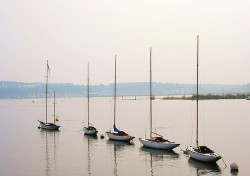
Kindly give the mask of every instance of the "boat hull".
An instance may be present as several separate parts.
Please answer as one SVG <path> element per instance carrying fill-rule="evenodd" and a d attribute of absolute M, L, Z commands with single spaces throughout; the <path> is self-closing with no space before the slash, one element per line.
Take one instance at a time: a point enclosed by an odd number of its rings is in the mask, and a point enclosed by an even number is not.
<path fill-rule="evenodd" d="M 109 139 L 113 140 L 122 141 L 128 141 L 128 142 L 135 138 L 135 137 L 128 135 L 124 136 L 120 136 L 115 134 L 111 132 L 106 132 L 107 136 L 108 134 Z"/>
<path fill-rule="evenodd" d="M 84 133 L 84 134 L 89 135 L 97 135 L 98 131 L 94 130 L 88 130 L 85 128 L 83 129 Z"/>
<path fill-rule="evenodd" d="M 189 154 L 192 159 L 198 160 L 203 162 L 212 163 L 216 163 L 220 158 L 221 160 L 221 156 L 216 153 L 199 153 L 194 150 L 194 147 L 190 147 L 192 146 L 188 147 L 188 149 L 187 149 Z"/>
<path fill-rule="evenodd" d="M 53 124 L 49 123 L 45 123 L 41 121 L 39 121 L 40 125 L 40 126 L 42 129 L 51 130 L 59 130 L 60 126 Z"/>
<path fill-rule="evenodd" d="M 174 148 L 179 146 L 181 144 L 179 144 L 172 142 L 156 142 L 150 141 L 146 139 L 139 138 L 140 142 L 144 145 L 143 146 L 156 149 L 169 150 L 175 149 Z"/>

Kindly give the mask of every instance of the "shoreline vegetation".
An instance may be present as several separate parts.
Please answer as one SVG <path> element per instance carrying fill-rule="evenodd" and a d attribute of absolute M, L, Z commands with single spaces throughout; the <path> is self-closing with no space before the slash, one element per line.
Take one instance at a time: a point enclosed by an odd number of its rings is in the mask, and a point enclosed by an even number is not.
<path fill-rule="evenodd" d="M 0 81 L 0 99 L 30 99 L 45 98 L 45 84 L 40 82 L 28 83 L 18 82 Z M 156 99 L 169 96 L 178 97 L 185 95 L 189 97 L 195 93 L 196 84 L 183 84 L 165 83 L 161 83 L 153 82 L 152 84 L 153 88 L 153 92 L 152 92 Z M 86 91 L 87 88 L 86 85 L 82 85 L 70 83 L 49 83 L 49 89 L 48 98 L 53 98 L 53 91 L 57 92 L 57 98 L 70 98 L 85 97 L 87 96 Z M 230 94 L 250 94 L 250 83 L 242 85 L 234 85 L 212 84 L 200 84 L 200 95 L 212 94 L 217 94 L 221 95 Z M 139 98 L 139 96 L 149 96 L 149 82 L 132 82 L 130 83 L 117 83 L 117 97 L 123 97 L 136 96 Z M 90 85 L 90 97 L 113 97 L 113 89 L 114 85 L 112 83 L 106 85 L 102 84 L 98 85 Z M 174 99 L 179 99 L 177 98 L 171 98 Z"/>
<path fill-rule="evenodd" d="M 247 99 L 250 95 L 250 94 L 228 94 L 224 95 L 216 94 L 210 94 L 202 95 L 204 94 L 199 94 L 198 99 L 201 100 L 207 100 L 224 99 Z M 181 97 L 175 97 L 171 96 L 167 97 L 164 97 L 163 100 L 195 100 L 197 99 L 197 95 L 195 94 L 191 96 L 185 96 L 185 95 Z"/>

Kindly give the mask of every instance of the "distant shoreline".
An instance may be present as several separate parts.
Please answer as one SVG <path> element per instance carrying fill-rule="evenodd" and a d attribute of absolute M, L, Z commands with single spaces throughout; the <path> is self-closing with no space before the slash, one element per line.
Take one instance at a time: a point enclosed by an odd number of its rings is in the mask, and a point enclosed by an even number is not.
<path fill-rule="evenodd" d="M 209 94 L 205 95 L 201 94 L 201 96 L 199 93 L 198 99 L 201 100 L 211 100 L 228 99 L 248 99 L 248 98 L 250 95 L 250 94 L 228 94 L 224 95 L 216 94 Z M 195 94 L 191 96 L 185 96 L 185 95 L 181 97 L 174 97 L 172 96 L 168 97 L 164 97 L 163 100 L 195 100 L 197 99 L 197 95 Z"/>
<path fill-rule="evenodd" d="M 45 98 L 45 83 L 28 83 L 16 82 L 0 81 L 0 99 L 26 99 Z M 157 97 L 162 96 L 166 96 L 180 97 L 184 95 L 188 96 L 195 94 L 196 90 L 196 84 L 185 84 L 165 83 L 161 83 L 153 82 L 152 84 L 153 91 L 153 95 Z M 75 97 L 83 97 L 87 96 L 87 87 L 84 85 L 76 85 L 72 83 L 50 83 L 48 89 L 49 94 L 48 97 L 53 97 L 52 92 L 55 91 L 56 93 L 56 97 L 68 98 Z M 230 94 L 250 94 L 250 83 L 243 85 L 234 85 L 212 84 L 200 84 L 199 88 L 199 94 L 215 94 L 219 95 Z M 149 82 L 133 82 L 129 83 L 117 83 L 117 97 L 136 96 L 149 96 Z M 90 85 L 90 97 L 113 97 L 114 84 L 105 85 L 101 84 L 99 85 Z"/>

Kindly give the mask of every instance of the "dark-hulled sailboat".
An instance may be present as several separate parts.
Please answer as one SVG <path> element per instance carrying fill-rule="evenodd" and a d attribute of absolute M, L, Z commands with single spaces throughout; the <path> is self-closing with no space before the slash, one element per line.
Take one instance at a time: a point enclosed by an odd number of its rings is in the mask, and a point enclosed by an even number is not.
<path fill-rule="evenodd" d="M 42 129 L 51 130 L 57 130 L 61 127 L 58 125 L 56 125 L 55 120 L 55 91 L 54 94 L 54 123 L 48 123 L 48 105 L 47 107 L 48 101 L 48 81 L 49 73 L 49 69 L 48 60 L 47 62 L 47 68 L 46 83 L 46 117 L 45 122 L 38 120 L 40 124 L 40 126 Z"/>

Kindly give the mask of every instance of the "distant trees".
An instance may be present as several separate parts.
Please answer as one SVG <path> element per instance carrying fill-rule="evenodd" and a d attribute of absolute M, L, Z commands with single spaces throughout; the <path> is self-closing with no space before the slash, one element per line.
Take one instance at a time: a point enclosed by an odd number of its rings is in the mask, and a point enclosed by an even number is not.
<path fill-rule="evenodd" d="M 198 99 L 201 100 L 219 99 L 245 99 L 250 95 L 242 94 L 230 94 L 222 95 L 216 94 L 218 95 L 214 94 L 209 94 L 205 95 L 203 94 L 199 94 Z M 180 98 L 181 97 L 164 97 L 163 100 L 174 100 L 178 99 L 187 100 L 196 100 L 198 95 L 194 94 L 193 95 L 189 97 L 190 96 L 185 96 L 185 95 Z"/>
<path fill-rule="evenodd" d="M 216 99 L 246 99 L 246 94 L 232 94 L 220 95 L 212 94 L 208 94 L 206 95 L 200 95 L 198 96 L 199 100 L 203 100 Z M 197 95 L 192 95 L 189 99 L 193 100 L 197 99 Z"/>

